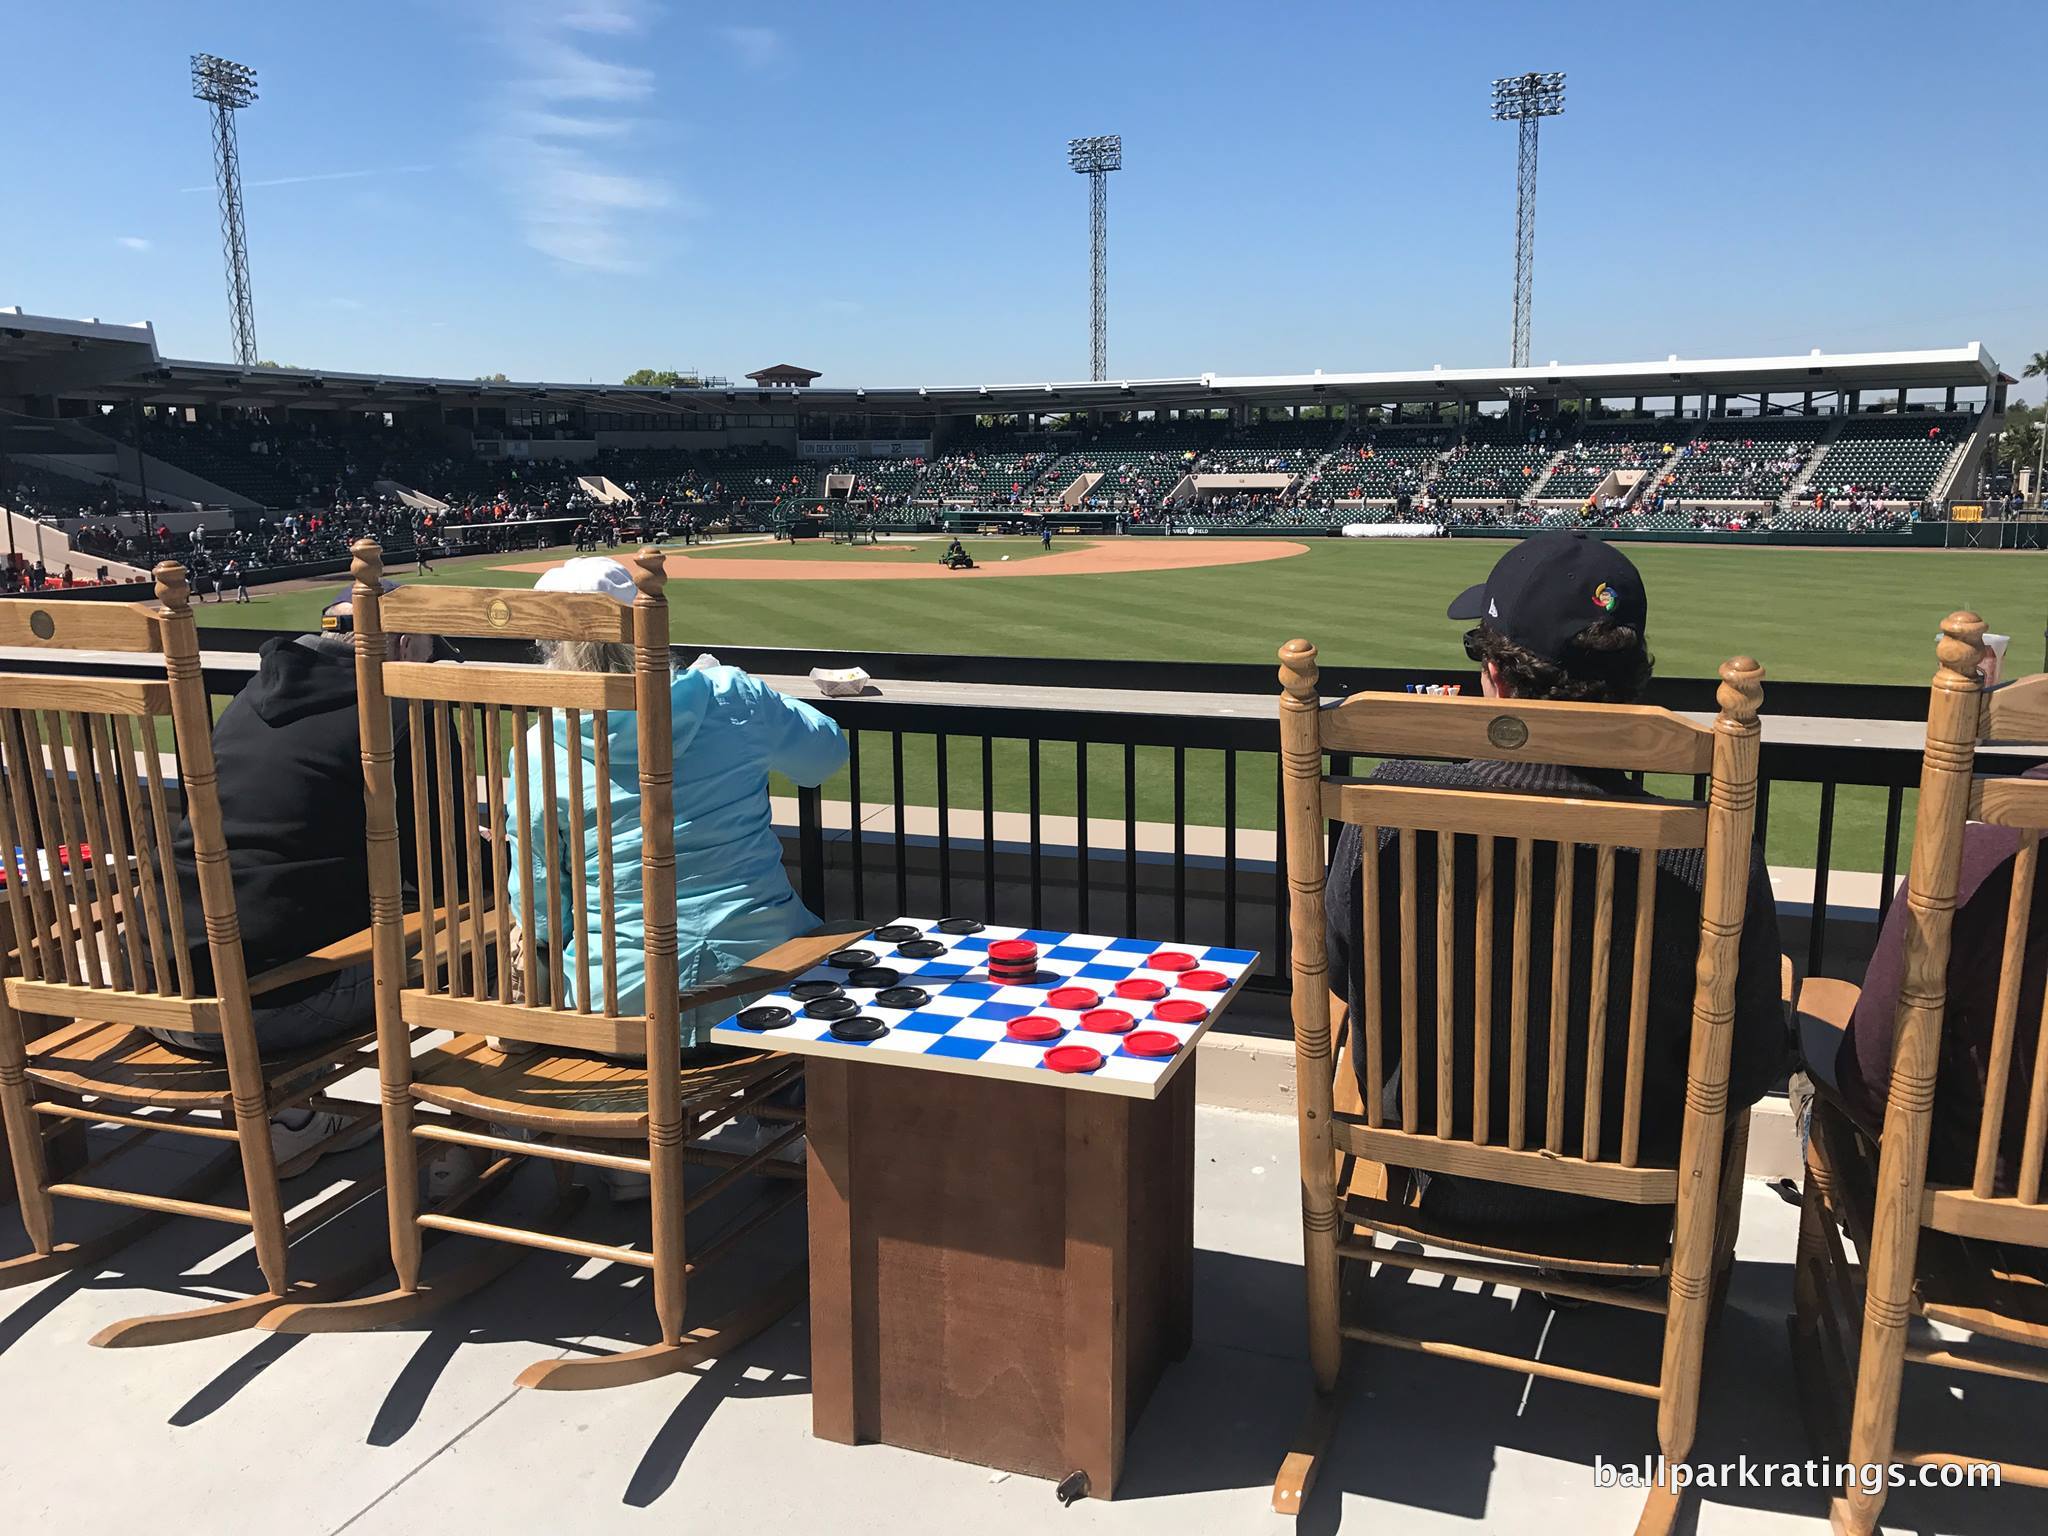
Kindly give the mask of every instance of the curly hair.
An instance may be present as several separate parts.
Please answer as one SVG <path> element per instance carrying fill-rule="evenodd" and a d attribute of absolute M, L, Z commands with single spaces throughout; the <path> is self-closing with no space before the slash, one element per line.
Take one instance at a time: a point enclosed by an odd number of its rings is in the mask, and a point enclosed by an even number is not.
<path fill-rule="evenodd" d="M 1569 655 L 1562 663 L 1537 655 L 1483 622 L 1473 633 L 1474 641 L 1467 649 L 1483 667 L 1489 663 L 1496 667 L 1507 691 L 1517 698 L 1585 702 L 1634 703 L 1642 697 L 1652 676 L 1654 661 L 1638 629 L 1603 620 L 1588 627 L 1573 638 Z"/>

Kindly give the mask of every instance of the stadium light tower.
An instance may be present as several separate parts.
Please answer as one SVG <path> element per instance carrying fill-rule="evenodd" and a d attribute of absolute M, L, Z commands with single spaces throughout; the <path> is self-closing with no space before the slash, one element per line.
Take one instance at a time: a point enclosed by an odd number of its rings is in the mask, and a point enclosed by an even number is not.
<path fill-rule="evenodd" d="M 1102 381 L 1106 376 L 1106 258 L 1107 174 L 1122 168 L 1121 138 L 1115 135 L 1071 139 L 1068 145 L 1069 166 L 1074 172 L 1090 177 L 1091 302 L 1090 321 L 1091 355 L 1091 380 Z"/>
<path fill-rule="evenodd" d="M 253 319 L 253 306 L 246 247 L 235 112 L 257 100 L 255 70 L 213 55 L 200 54 L 190 57 L 193 97 L 211 104 L 216 177 L 236 361 L 246 368 L 258 362 Z"/>
<path fill-rule="evenodd" d="M 1519 123 L 1515 281 L 1511 367 L 1527 367 L 1529 359 L 1539 122 L 1544 117 L 1560 115 L 1564 109 L 1565 74 L 1532 72 L 1492 82 L 1492 119 Z"/>

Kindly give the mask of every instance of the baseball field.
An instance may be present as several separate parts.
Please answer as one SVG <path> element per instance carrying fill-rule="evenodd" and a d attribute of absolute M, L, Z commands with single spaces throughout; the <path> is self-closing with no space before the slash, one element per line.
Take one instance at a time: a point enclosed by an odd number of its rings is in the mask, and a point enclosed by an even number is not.
<path fill-rule="evenodd" d="M 1465 668 L 1457 626 L 1442 615 L 1449 596 L 1483 577 L 1504 546 L 1491 541 L 1058 540 L 1049 553 L 1029 539 L 968 538 L 978 571 L 953 573 L 937 568 L 941 542 L 905 540 L 871 546 L 746 544 L 672 553 L 668 591 L 679 645 L 787 646 L 847 654 L 894 651 L 1269 663 L 1281 642 L 1298 633 L 1316 641 L 1326 665 L 1411 666 L 1431 675 Z M 2032 667 L 2048 606 L 2041 556 L 2016 553 L 1630 545 L 1629 553 L 1643 571 L 1651 606 L 1650 638 L 1660 676 L 1706 677 L 1731 654 L 1754 654 L 1770 678 L 1919 684 L 1932 674 L 1934 628 L 1946 613 L 1968 606 L 2013 640 L 2015 665 Z M 309 630 L 342 579 L 201 608 L 202 624 Z M 1844 869 L 1880 867 L 1883 792 L 1844 786 L 1836 804 L 1834 863 Z M 1772 791 L 1769 847 L 1773 863 L 1813 863 L 1818 789 L 1789 783 Z M 450 560 L 423 578 L 398 567 L 400 580 L 526 586 L 566 550 Z M 1172 753 L 1141 748 L 1136 774 L 1138 814 L 1151 821 L 1172 816 Z M 1124 814 L 1124 754 L 1105 744 L 1089 754 L 1089 812 L 1096 817 Z M 1189 753 L 1188 820 L 1221 822 L 1223 790 L 1220 754 Z M 1271 762 L 1241 760 L 1237 816 L 1246 828 L 1273 825 Z M 949 797 L 956 808 L 980 808 L 980 739 L 949 741 Z M 995 743 L 996 808 L 1024 809 L 1028 768 L 1023 743 Z M 1043 809 L 1071 815 L 1075 802 L 1073 750 L 1048 746 L 1042 765 Z M 936 804 L 936 748 L 930 737 L 906 742 L 904 788 L 911 803 Z M 889 755 L 878 747 L 863 759 L 862 799 L 872 803 L 891 797 Z M 846 796 L 844 777 L 826 793 Z"/>

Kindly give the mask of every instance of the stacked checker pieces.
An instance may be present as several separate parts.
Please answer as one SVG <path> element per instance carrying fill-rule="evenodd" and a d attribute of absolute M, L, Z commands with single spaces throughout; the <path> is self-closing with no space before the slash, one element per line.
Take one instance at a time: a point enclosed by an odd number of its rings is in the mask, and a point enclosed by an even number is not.
<path fill-rule="evenodd" d="M 834 954 L 788 987 L 718 1025 L 712 1038 L 731 1044 L 770 1044 L 768 1037 L 830 1041 L 878 1050 L 1155 1084 L 1258 958 L 1255 951 L 1167 944 L 1058 931 L 995 927 L 960 918 L 939 921 L 904 919 L 877 929 L 861 944 Z"/>

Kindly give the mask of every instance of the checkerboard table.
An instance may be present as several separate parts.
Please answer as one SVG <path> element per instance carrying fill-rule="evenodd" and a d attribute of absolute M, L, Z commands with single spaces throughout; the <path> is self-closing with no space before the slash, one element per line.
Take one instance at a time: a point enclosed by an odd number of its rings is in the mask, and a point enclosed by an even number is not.
<path fill-rule="evenodd" d="M 715 1043 L 859 1059 L 1155 1099 L 1232 1001 L 1258 958 L 1254 951 L 1050 930 L 981 925 L 973 932 L 946 932 L 939 919 L 900 918 L 852 948 L 889 976 L 870 976 L 866 966 L 822 964 L 713 1029 Z M 990 945 L 1024 940 L 1038 946 L 1035 974 L 1027 984 L 1004 984 L 989 976 Z M 1092 1069 L 1064 1072 L 1047 1065 L 1048 1052 L 1073 1045 L 1094 1050 L 1102 1060 Z M 1037 1040 L 1012 1039 L 1012 1026 L 1022 1018 L 1050 1019 L 1059 1031 Z M 848 1017 L 872 1022 L 859 1031 L 846 1030 Z M 936 956 L 922 952 L 933 943 L 944 947 Z M 924 994 L 922 1000 L 899 995 L 906 989 Z"/>
<path fill-rule="evenodd" d="M 806 1055 L 813 1433 L 844 1444 L 877 1441 L 1053 1480 L 1080 1474 L 1088 1493 L 1109 1498 L 1121 1475 L 1126 1437 L 1161 1374 L 1188 1349 L 1192 1318 L 1194 1109 L 1198 1043 L 1235 997 L 1259 958 L 1253 951 L 908 917 L 882 927 L 712 1031 L 714 1041 Z M 1016 939 L 1037 946 L 1025 980 L 992 977 Z"/>

